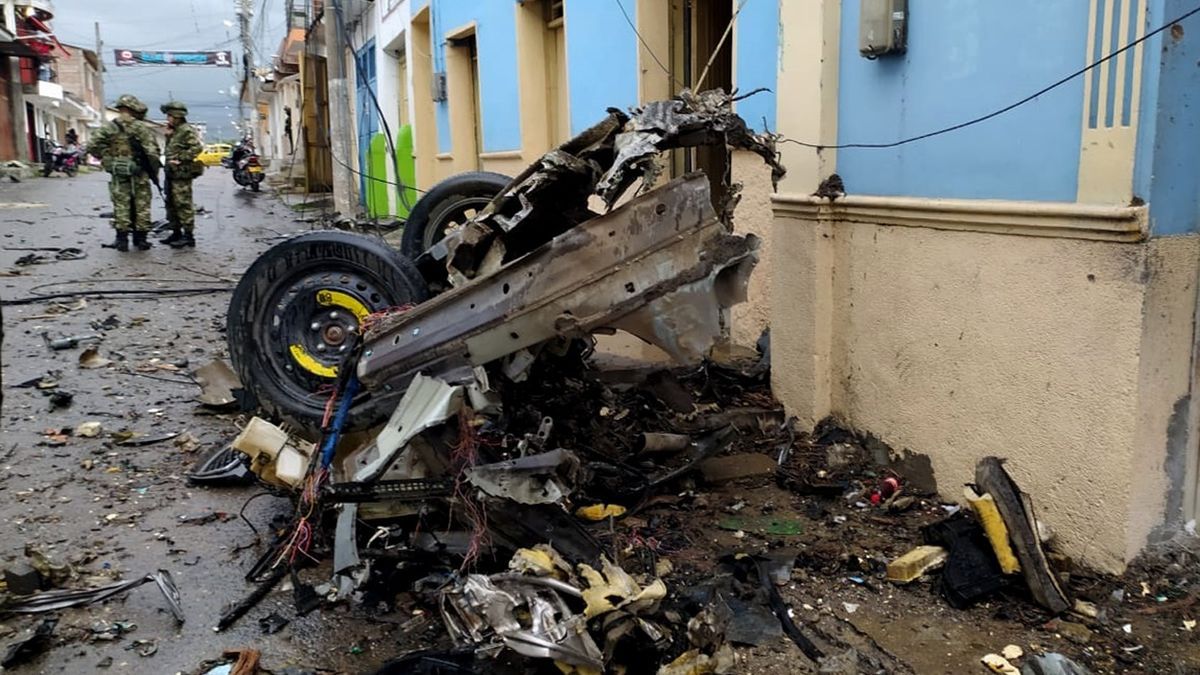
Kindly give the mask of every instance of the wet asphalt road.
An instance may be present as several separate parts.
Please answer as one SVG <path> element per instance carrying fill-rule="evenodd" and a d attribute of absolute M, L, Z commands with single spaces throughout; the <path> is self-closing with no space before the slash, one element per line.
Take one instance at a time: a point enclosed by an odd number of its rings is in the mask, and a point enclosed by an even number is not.
<path fill-rule="evenodd" d="M 293 619 L 289 592 L 276 591 L 232 629 L 218 635 L 212 630 L 223 608 L 250 590 L 242 578 L 262 549 L 252 547 L 254 533 L 236 518 L 199 525 L 181 525 L 180 518 L 220 511 L 235 514 L 256 488 L 205 489 L 188 486 L 183 476 L 208 448 L 227 441 L 236 433 L 235 418 L 199 414 L 194 399 L 200 390 L 175 371 L 157 370 L 150 379 L 136 372 L 154 359 L 192 369 L 226 356 L 223 328 L 229 293 L 180 298 L 88 300 L 86 307 L 55 315 L 50 302 L 4 308 L 2 440 L 0 446 L 0 559 L 22 556 L 26 545 L 40 548 L 54 560 L 70 561 L 79 576 L 65 586 L 80 587 L 139 577 L 158 568 L 170 570 L 180 589 L 188 622 L 177 629 L 160 594 L 152 583 L 96 606 L 62 611 L 53 644 L 41 657 L 11 672 L 164 674 L 190 671 L 229 648 L 252 647 L 263 650 L 263 665 L 277 672 L 288 666 L 359 673 L 397 653 L 396 625 L 409 616 L 366 620 L 358 609 L 320 609 L 270 636 L 263 635 L 258 620 L 274 611 Z M 124 254 L 99 246 L 112 240 L 112 229 L 100 214 L 108 209 L 106 176 L 97 174 L 0 183 L 0 274 L 17 269 L 21 275 L 0 277 L 0 297 L 7 299 L 80 287 L 133 288 L 192 285 L 222 279 L 234 282 L 255 257 L 279 237 L 309 229 L 273 195 L 239 190 L 224 169 L 212 168 L 196 184 L 196 203 L 210 211 L 197 219 L 197 249 L 176 252 L 164 246 Z M 112 316 L 120 325 L 102 332 L 101 351 L 114 365 L 89 371 L 77 365 L 82 348 L 51 351 L 42 338 L 98 333 L 91 325 Z M 125 430 L 155 434 L 186 431 L 200 442 L 191 453 L 170 440 L 143 447 L 119 447 L 108 434 Z M 14 247 L 78 247 L 88 254 L 83 260 L 50 262 L 18 267 L 14 261 L 28 253 Z M 75 397 L 70 407 L 53 409 L 44 391 L 14 385 L 48 374 Z M 58 448 L 46 443 L 45 430 L 73 428 L 84 422 L 100 422 L 105 432 L 95 438 L 70 437 Z M 137 630 L 114 641 L 92 641 L 90 627 L 97 621 L 129 621 Z M 0 616 L 0 651 L 41 618 Z M 246 513 L 261 526 L 288 501 L 266 496 L 252 503 Z M 136 640 L 155 640 L 157 652 L 144 658 L 128 648 Z M 163 217 L 157 196 L 153 216 Z"/>

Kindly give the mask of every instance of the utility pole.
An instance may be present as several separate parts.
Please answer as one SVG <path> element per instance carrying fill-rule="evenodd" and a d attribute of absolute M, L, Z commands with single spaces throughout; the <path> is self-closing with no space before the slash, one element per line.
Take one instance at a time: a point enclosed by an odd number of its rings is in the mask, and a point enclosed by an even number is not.
<path fill-rule="evenodd" d="M 344 217 L 353 217 L 357 214 L 359 201 L 358 193 L 359 181 L 351 168 L 357 156 L 353 122 L 349 108 L 350 91 L 347 82 L 345 56 L 347 46 L 342 28 L 344 24 L 341 0 L 332 0 L 331 6 L 327 5 L 323 20 L 324 24 L 328 78 L 331 153 L 333 157 L 333 197 L 335 210 Z"/>
<path fill-rule="evenodd" d="M 96 86 L 99 102 L 100 100 L 100 123 L 103 124 L 107 121 L 105 112 L 107 108 L 107 103 L 105 98 L 104 85 L 105 72 L 106 68 L 99 22 L 94 22 L 95 31 L 96 51 L 99 68 L 99 78 Z"/>
<path fill-rule="evenodd" d="M 239 123 L 245 125 L 249 122 L 245 112 L 245 98 L 250 97 L 252 113 L 256 114 L 257 107 L 255 103 L 253 87 L 254 79 L 252 71 L 253 65 L 253 48 L 250 23 L 252 8 L 252 0 L 237 0 L 239 7 L 238 11 L 241 41 L 243 50 L 243 80 L 238 102 Z M 249 123 L 249 128 L 243 131 L 243 135 L 252 132 L 254 125 Z"/>

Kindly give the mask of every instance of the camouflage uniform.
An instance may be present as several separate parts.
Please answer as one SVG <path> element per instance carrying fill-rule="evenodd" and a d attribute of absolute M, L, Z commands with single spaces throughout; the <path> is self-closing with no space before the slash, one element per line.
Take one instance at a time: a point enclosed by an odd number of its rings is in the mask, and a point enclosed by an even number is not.
<path fill-rule="evenodd" d="M 166 169 L 166 197 L 168 218 L 172 227 L 172 235 L 164 242 L 174 247 L 194 246 L 194 231 L 195 211 L 192 186 L 193 180 L 202 173 L 203 169 L 196 159 L 203 148 L 198 135 L 193 127 L 186 123 L 187 107 L 183 103 L 172 101 L 161 106 L 161 110 L 168 116 L 171 127 L 165 149 Z"/>
<path fill-rule="evenodd" d="M 151 180 L 147 169 L 157 174 L 159 168 L 159 147 L 151 131 L 136 118 L 138 114 L 144 115 L 147 107 L 132 95 L 122 95 L 115 104 L 118 110 L 128 114 L 111 121 L 98 131 L 89 145 L 87 152 L 101 160 L 103 168 L 111 175 L 110 192 L 114 210 L 113 224 L 117 232 L 117 240 L 114 246 L 119 250 L 127 250 L 128 233 L 133 230 L 135 246 L 143 250 L 150 248 L 145 236 L 151 226 Z M 144 168 L 138 161 L 138 154 L 144 155 L 143 161 L 149 165 Z M 144 153 L 134 152 L 140 146 Z"/>

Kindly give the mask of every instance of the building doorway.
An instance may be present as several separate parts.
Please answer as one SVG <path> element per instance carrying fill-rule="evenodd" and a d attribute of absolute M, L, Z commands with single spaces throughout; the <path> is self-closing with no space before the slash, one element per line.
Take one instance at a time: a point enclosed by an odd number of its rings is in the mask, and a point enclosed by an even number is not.
<path fill-rule="evenodd" d="M 447 82 L 450 113 L 453 162 L 456 171 L 482 170 L 480 154 L 484 149 L 480 116 L 479 76 L 478 53 L 475 30 L 471 28 L 448 37 L 447 62 Z"/>

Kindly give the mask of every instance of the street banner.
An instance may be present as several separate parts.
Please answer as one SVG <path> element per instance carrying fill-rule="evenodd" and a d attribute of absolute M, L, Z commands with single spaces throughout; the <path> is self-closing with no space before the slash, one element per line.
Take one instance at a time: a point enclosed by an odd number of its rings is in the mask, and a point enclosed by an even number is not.
<path fill-rule="evenodd" d="M 198 52 L 176 51 L 145 51 L 116 49 L 115 54 L 115 62 L 117 66 L 160 65 L 191 65 L 225 67 L 232 68 L 231 51 L 202 51 Z"/>

